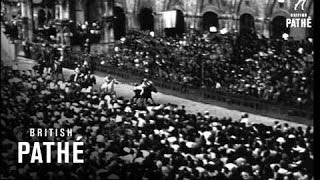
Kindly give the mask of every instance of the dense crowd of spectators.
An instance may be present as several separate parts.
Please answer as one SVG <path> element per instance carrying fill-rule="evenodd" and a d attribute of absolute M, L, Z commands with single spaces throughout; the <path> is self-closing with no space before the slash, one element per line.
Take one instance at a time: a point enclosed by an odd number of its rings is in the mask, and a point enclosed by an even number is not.
<path fill-rule="evenodd" d="M 90 23 L 86 21 L 85 22 L 81 24 L 81 23 L 76 25 L 75 34 L 74 39 L 73 37 L 74 43 L 75 44 L 80 44 L 80 45 L 88 39 L 93 43 L 97 43 L 100 41 L 101 37 L 101 22 L 99 21 L 94 21 Z"/>
<path fill-rule="evenodd" d="M 103 179 L 127 179 L 174 180 L 226 179 L 233 180 L 309 180 L 313 179 L 313 131 L 310 127 L 306 129 L 291 127 L 287 124 L 281 124 L 277 122 L 272 126 L 252 123 L 247 115 L 242 117 L 239 121 L 228 118 L 217 118 L 207 112 L 192 114 L 187 113 L 184 106 L 180 107 L 173 104 L 163 104 L 151 106 L 138 106 L 121 97 L 117 97 L 113 94 L 100 95 L 97 90 L 84 91 L 74 83 L 61 80 L 54 80 L 49 76 L 36 75 L 31 70 L 19 71 L 18 66 L 9 67 L 1 66 L 1 127 L 1 179 L 68 179 L 72 180 Z M 17 164 L 17 141 L 74 141 L 80 134 L 85 145 L 84 152 L 84 164 L 57 164 L 54 156 L 56 149 L 52 150 L 53 159 L 51 164 L 31 164 L 26 161 L 21 164 Z M 27 132 L 31 128 L 72 128 L 74 137 L 55 137 L 31 138 Z"/>
<path fill-rule="evenodd" d="M 196 33 L 186 34 L 182 38 L 162 37 L 155 37 L 147 33 L 134 31 L 131 32 L 116 45 L 114 53 L 108 56 L 107 63 L 123 68 L 139 70 L 147 75 L 179 83 L 187 82 L 191 87 L 203 87 L 220 91 L 228 92 L 234 94 L 251 96 L 266 100 L 284 104 L 308 107 L 313 104 L 313 46 L 312 39 L 301 41 L 293 41 L 290 37 L 288 40 L 278 39 L 271 39 L 251 34 L 239 35 L 229 33 L 225 34 Z"/>

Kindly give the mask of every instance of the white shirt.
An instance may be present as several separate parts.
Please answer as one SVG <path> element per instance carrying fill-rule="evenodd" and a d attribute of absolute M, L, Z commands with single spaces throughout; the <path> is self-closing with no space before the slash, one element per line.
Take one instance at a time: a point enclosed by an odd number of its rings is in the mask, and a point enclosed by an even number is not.
<path fill-rule="evenodd" d="M 243 118 L 239 121 L 242 123 L 245 123 L 247 126 L 249 123 L 249 119 L 247 118 Z"/>

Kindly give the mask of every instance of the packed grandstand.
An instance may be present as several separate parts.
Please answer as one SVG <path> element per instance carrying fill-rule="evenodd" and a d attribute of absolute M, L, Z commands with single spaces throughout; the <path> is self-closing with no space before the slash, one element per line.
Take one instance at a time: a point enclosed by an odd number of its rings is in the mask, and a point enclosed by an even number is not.
<path fill-rule="evenodd" d="M 270 101 L 281 103 L 287 105 L 302 107 L 310 107 L 313 103 L 313 44 L 312 39 L 300 41 L 277 39 L 271 39 L 257 36 L 252 34 L 238 35 L 229 33 L 224 35 L 220 34 L 213 35 L 208 33 L 204 35 L 200 33 L 187 34 L 183 37 L 179 38 L 175 38 L 153 37 L 147 33 L 133 31 L 126 36 L 116 47 L 112 55 L 102 59 L 103 63 L 110 64 L 126 69 L 133 69 L 140 70 L 144 75 L 179 83 L 185 83 L 192 87 L 202 87 L 234 94 L 251 96 Z"/>

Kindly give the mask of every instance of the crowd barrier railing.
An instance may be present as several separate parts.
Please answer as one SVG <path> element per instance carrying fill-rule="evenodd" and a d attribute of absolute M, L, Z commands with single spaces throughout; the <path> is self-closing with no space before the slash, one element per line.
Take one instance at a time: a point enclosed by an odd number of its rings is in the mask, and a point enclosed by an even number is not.
<path fill-rule="evenodd" d="M 306 123 L 311 124 L 313 119 L 313 109 L 308 109 L 285 106 L 274 102 L 270 102 L 266 100 L 262 100 L 257 98 L 245 96 L 244 95 L 232 94 L 220 91 L 212 90 L 201 88 L 188 87 L 188 93 L 193 95 L 200 96 L 205 99 L 210 100 L 221 102 L 227 105 L 234 107 L 240 107 L 243 111 L 250 110 L 262 115 L 271 116 L 269 117 L 279 118 L 302 123 Z M 104 64 L 106 65 L 101 65 L 99 61 L 93 60 L 93 65 L 96 70 L 117 76 L 135 81 L 140 81 L 143 77 L 143 72 L 137 70 L 121 68 L 115 66 Z M 158 78 L 151 78 L 155 85 L 160 88 L 168 89 L 176 91 L 181 91 L 182 86 L 180 83 L 176 83 L 162 80 Z"/>

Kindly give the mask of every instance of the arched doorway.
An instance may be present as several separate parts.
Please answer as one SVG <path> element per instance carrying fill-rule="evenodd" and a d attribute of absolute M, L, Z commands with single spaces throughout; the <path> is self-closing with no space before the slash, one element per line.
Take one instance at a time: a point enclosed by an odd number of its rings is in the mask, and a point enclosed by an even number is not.
<path fill-rule="evenodd" d="M 43 27 L 44 24 L 46 20 L 46 14 L 44 10 L 42 9 L 41 8 L 38 12 L 38 27 Z"/>
<path fill-rule="evenodd" d="M 175 28 L 165 28 L 165 32 L 166 36 L 171 36 L 173 37 L 178 36 L 182 36 L 182 35 L 185 31 L 185 24 L 183 12 L 180 10 L 176 10 L 176 21 Z"/>
<path fill-rule="evenodd" d="M 143 30 L 153 30 L 154 28 L 154 19 L 152 10 L 148 8 L 144 8 L 140 11 L 139 15 L 140 29 Z"/>
<path fill-rule="evenodd" d="M 85 10 L 86 16 L 86 20 L 90 23 L 94 22 L 95 21 L 99 21 L 101 17 L 101 14 L 97 11 L 100 7 L 99 8 L 100 4 L 97 2 L 99 1 L 93 0 L 89 0 L 91 1 L 87 1 L 86 6 L 86 12 Z"/>
<path fill-rule="evenodd" d="M 176 26 L 176 34 L 180 36 L 185 32 L 185 24 L 183 12 L 181 10 L 177 10 Z"/>
<path fill-rule="evenodd" d="M 254 17 L 250 14 L 246 13 L 240 16 L 240 34 L 251 34 L 255 33 Z"/>
<path fill-rule="evenodd" d="M 276 16 L 272 21 L 271 28 L 271 32 L 272 36 L 270 37 L 275 38 L 282 38 L 283 33 L 285 33 L 289 34 L 290 29 L 286 27 L 286 18 L 283 16 Z"/>
<path fill-rule="evenodd" d="M 114 30 L 114 38 L 115 40 L 119 40 L 121 37 L 125 36 L 125 17 L 124 10 L 122 8 L 117 6 L 118 7 L 114 7 L 114 28 L 113 26 Z"/>
<path fill-rule="evenodd" d="M 218 30 L 219 26 L 218 15 L 216 13 L 212 12 L 206 12 L 205 14 L 204 12 L 202 19 L 203 17 L 202 21 L 203 19 L 203 30 L 205 31 L 207 31 L 211 28 L 209 27 L 215 26 Z"/>

